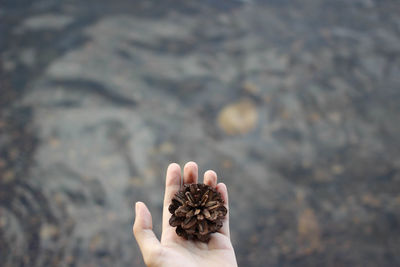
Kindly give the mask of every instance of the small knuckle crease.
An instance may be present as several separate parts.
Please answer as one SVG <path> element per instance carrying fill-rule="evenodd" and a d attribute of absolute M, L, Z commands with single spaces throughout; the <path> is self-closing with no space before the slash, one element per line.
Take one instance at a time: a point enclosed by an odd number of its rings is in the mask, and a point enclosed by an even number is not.
<path fill-rule="evenodd" d="M 134 223 L 133 228 L 133 232 L 136 237 L 137 235 L 141 230 L 141 227 L 137 224 L 139 223 Z"/>

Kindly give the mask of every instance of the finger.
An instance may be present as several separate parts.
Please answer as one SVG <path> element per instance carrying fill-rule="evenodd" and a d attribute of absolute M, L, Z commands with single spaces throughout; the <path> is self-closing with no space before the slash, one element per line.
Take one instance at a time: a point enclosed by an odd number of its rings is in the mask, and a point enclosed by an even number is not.
<path fill-rule="evenodd" d="M 144 260 L 147 265 L 149 265 L 149 263 L 154 257 L 154 255 L 158 253 L 161 247 L 159 242 L 152 230 L 152 218 L 150 213 L 145 204 L 141 202 L 137 202 L 135 206 L 135 221 L 133 227 L 133 232 L 141 251 Z"/>
<path fill-rule="evenodd" d="M 198 179 L 198 167 L 196 163 L 191 161 L 191 162 L 186 163 L 184 167 L 184 177 L 183 181 L 185 185 L 186 184 L 197 183 Z"/>
<path fill-rule="evenodd" d="M 229 210 L 228 193 L 226 185 L 223 183 L 218 183 L 218 185 L 216 187 L 217 191 L 221 194 L 221 196 L 224 201 L 224 206 L 226 207 L 227 211 L 227 213 L 223 221 L 223 225 L 221 229 L 218 231 L 221 233 L 229 238 L 230 238 L 229 221 Z"/>
<path fill-rule="evenodd" d="M 163 224 L 162 222 L 163 232 L 167 229 L 172 227 L 169 224 L 169 220 L 171 216 L 169 212 L 168 208 L 174 195 L 180 188 L 181 174 L 181 170 L 180 166 L 176 163 L 172 163 L 168 166 L 166 174 L 165 191 L 164 197 L 163 212 Z"/>
<path fill-rule="evenodd" d="M 204 184 L 208 185 L 212 187 L 216 187 L 217 183 L 217 175 L 214 171 L 210 170 L 209 170 L 204 173 Z"/>

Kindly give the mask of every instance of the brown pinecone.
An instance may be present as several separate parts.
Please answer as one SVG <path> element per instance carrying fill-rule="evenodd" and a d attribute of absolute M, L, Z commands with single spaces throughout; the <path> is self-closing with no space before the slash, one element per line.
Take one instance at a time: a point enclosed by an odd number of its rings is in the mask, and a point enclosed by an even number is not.
<path fill-rule="evenodd" d="M 204 184 L 191 184 L 189 185 L 184 185 L 182 189 L 175 194 L 169 207 L 169 210 L 172 215 L 169 221 L 169 224 L 174 227 L 176 226 L 176 233 L 183 238 L 197 240 L 204 242 L 208 242 L 211 234 L 217 232 L 222 226 L 222 222 L 228 210 L 224 207 L 224 202 L 220 194 L 216 189 Z"/>

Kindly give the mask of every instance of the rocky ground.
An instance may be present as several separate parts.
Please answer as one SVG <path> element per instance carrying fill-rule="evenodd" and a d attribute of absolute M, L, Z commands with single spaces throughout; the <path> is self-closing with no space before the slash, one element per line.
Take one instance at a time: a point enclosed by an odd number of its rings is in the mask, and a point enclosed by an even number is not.
<path fill-rule="evenodd" d="M 159 235 L 165 170 L 169 162 L 185 163 L 190 160 L 198 162 L 201 170 L 214 169 L 228 186 L 231 203 L 231 233 L 240 266 L 400 266 L 400 6 L 397 1 L 356 0 L 300 1 L 168 1 L 87 0 L 51 1 L 3 0 L 0 4 L 0 259 L 2 266 L 136 266 L 143 264 L 131 232 L 134 201 L 145 201 L 152 212 L 155 230 Z"/>

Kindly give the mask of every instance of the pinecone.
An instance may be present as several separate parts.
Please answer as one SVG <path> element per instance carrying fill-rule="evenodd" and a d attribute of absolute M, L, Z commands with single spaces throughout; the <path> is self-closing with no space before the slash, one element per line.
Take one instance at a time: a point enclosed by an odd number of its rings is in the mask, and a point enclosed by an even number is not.
<path fill-rule="evenodd" d="M 227 210 L 224 205 L 224 201 L 221 197 L 220 193 L 210 186 L 203 184 L 191 184 L 189 185 L 184 185 L 182 189 L 175 194 L 169 207 L 169 210 L 172 215 L 169 221 L 169 224 L 174 227 L 176 226 L 176 232 L 178 236 L 188 239 L 198 240 L 204 242 L 208 242 L 211 234 L 217 232 L 222 226 L 222 221 L 226 214 Z"/>

